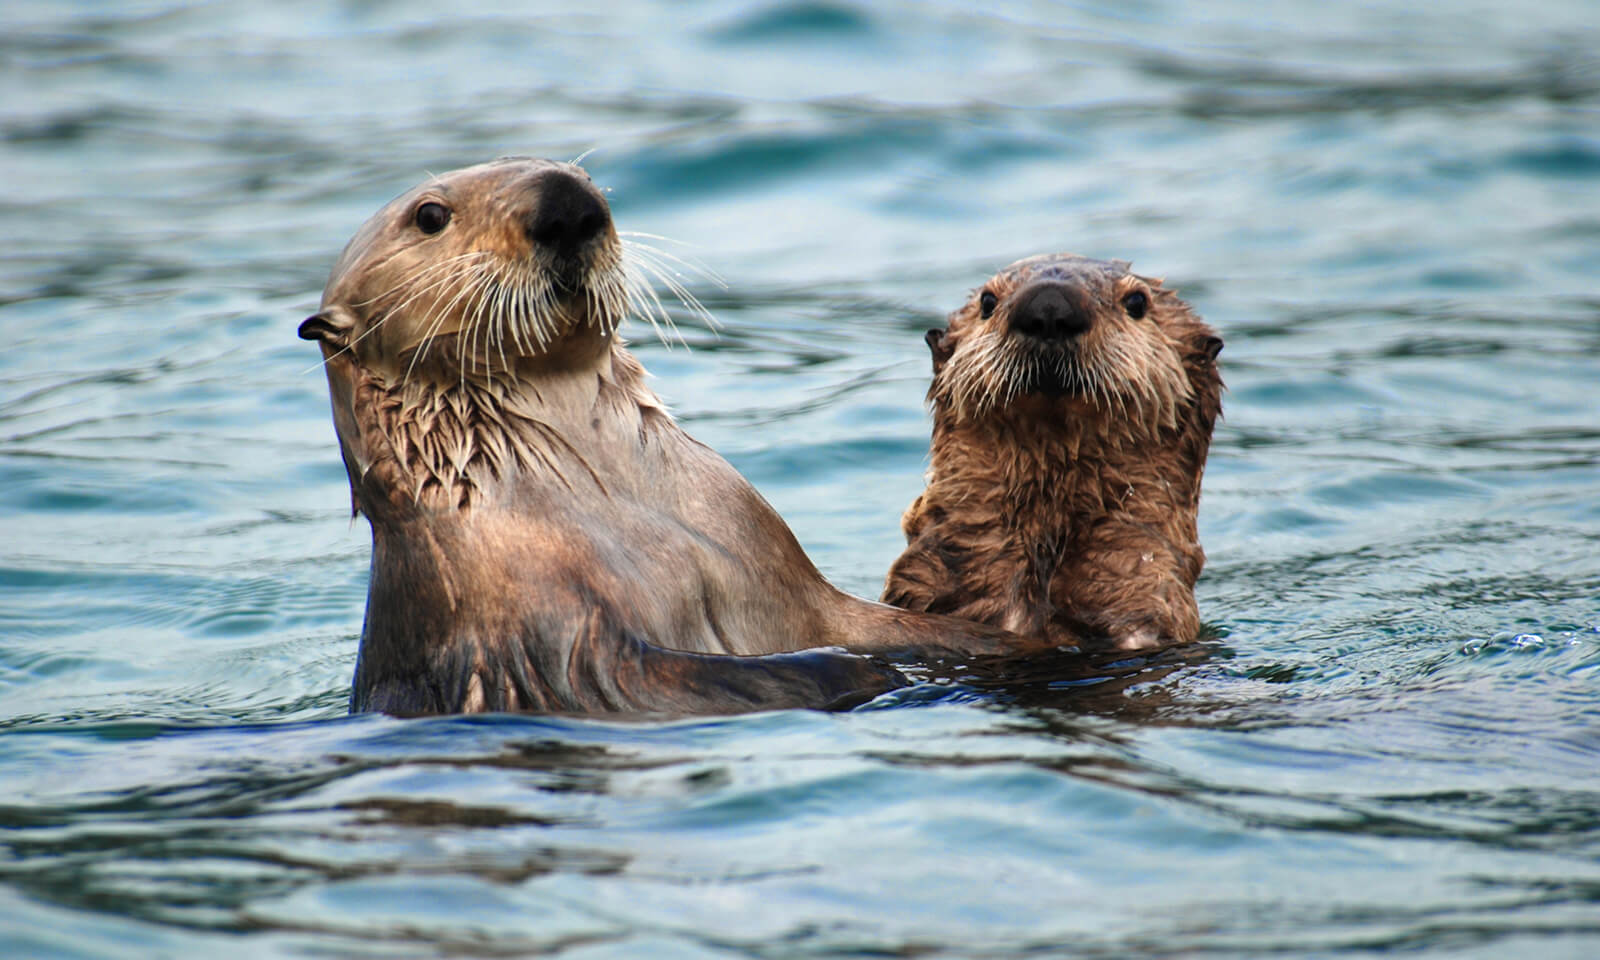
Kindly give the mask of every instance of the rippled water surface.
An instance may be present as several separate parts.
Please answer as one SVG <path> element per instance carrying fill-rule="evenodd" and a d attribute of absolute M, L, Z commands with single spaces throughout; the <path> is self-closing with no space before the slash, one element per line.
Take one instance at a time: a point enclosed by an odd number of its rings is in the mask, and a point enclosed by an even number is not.
<path fill-rule="evenodd" d="M 0 332 L 0 954 L 9 957 L 296 956 L 1352 956 L 1600 956 L 1600 27 L 1592 3 L 614 3 L 81 4 L 11 0 L 0 14 Z M 918 688 L 846 715 L 796 712 L 648 724 L 504 716 L 410 720 L 344 714 L 365 592 L 367 528 L 353 523 L 314 349 L 294 337 L 342 244 L 370 212 L 430 172 L 513 152 L 569 158 L 585 152 L 622 228 L 673 237 L 728 285 L 689 275 L 722 328 L 680 317 L 688 350 L 638 336 L 637 350 L 687 429 L 725 454 L 772 500 L 831 579 L 875 596 L 926 459 L 923 332 L 1001 264 L 1043 250 L 1125 258 L 1176 286 L 1224 333 L 1227 394 L 1203 496 L 1201 609 L 1218 638 L 1189 652 L 991 689 Z"/>

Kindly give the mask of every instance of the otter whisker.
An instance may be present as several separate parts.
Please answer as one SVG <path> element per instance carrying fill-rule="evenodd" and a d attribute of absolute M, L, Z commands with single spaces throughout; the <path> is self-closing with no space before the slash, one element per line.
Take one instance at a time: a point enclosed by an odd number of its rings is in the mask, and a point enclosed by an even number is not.
<path fill-rule="evenodd" d="M 689 246 L 685 242 L 655 234 L 633 231 L 621 231 L 618 236 L 624 239 L 624 251 L 632 250 L 643 252 L 676 264 L 725 290 L 729 287 L 724 278 L 709 267 L 698 261 L 679 256 L 654 245 L 641 242 L 643 240 L 654 240 L 682 246 Z"/>
<path fill-rule="evenodd" d="M 363 301 L 354 302 L 354 306 L 371 306 L 401 291 L 411 290 L 399 304 L 382 308 L 360 335 L 316 364 L 302 372 L 309 372 L 348 352 L 385 325 L 389 318 L 402 312 L 416 299 L 430 290 L 441 286 L 450 280 L 450 271 L 456 267 L 460 261 L 479 258 L 486 255 L 474 252 L 455 256 L 429 266 L 414 276 L 404 279 L 378 295 Z M 436 273 L 440 275 L 424 285 L 423 281 Z"/>
<path fill-rule="evenodd" d="M 437 299 L 424 319 L 425 334 L 408 367 L 404 382 L 409 382 L 409 378 L 417 363 L 425 358 L 449 314 L 449 309 L 460 296 L 459 291 L 457 297 L 448 303 Z M 486 273 L 486 264 L 481 257 L 466 274 L 463 291 L 482 283 Z M 461 331 L 457 331 L 458 354 L 462 335 Z"/>
<path fill-rule="evenodd" d="M 662 325 L 676 334 L 675 326 L 652 282 L 658 276 L 644 259 L 629 260 L 625 270 L 634 293 L 633 302 L 641 317 L 649 322 L 659 338 L 666 342 L 665 336 L 662 332 Z"/>
<path fill-rule="evenodd" d="M 650 234 L 628 233 L 620 235 L 627 239 L 622 248 L 626 284 L 633 290 L 628 299 L 635 312 L 650 323 L 664 343 L 668 343 L 661 330 L 662 326 L 668 327 L 681 343 L 685 341 L 649 282 L 651 278 L 661 283 L 691 313 L 713 330 L 717 325 L 715 318 L 698 297 L 689 289 L 677 267 L 698 275 L 724 289 L 727 285 L 719 275 L 702 265 L 636 239 L 642 237 L 671 242 L 668 238 Z"/>
<path fill-rule="evenodd" d="M 383 319 L 386 320 L 388 316 L 400 314 L 408 310 L 415 301 L 440 289 L 459 279 L 463 275 L 470 275 L 470 271 L 447 273 L 431 279 L 428 283 L 415 285 L 414 289 L 409 290 L 401 301 L 393 305 L 383 308 Z"/>
<path fill-rule="evenodd" d="M 531 337 L 526 329 L 525 318 L 528 309 L 525 291 L 528 281 L 526 268 L 517 267 L 502 270 L 499 280 L 500 290 L 501 322 L 506 326 L 516 349 L 523 354 L 533 353 Z"/>
<path fill-rule="evenodd" d="M 495 321 L 501 328 L 501 337 L 509 336 L 514 349 L 523 353 L 535 352 L 531 315 L 535 308 L 528 298 L 528 287 L 531 281 L 529 267 L 525 264 L 508 265 L 497 279 L 499 286 Z"/>
<path fill-rule="evenodd" d="M 493 297 L 490 307 L 491 321 L 495 327 L 495 337 L 502 364 L 509 372 L 511 364 L 506 352 L 506 345 L 509 340 L 512 355 L 525 353 L 519 332 L 520 320 L 516 308 L 516 278 L 509 270 L 501 269 L 496 273 L 493 283 Z"/>
<path fill-rule="evenodd" d="M 526 318 L 539 349 L 544 351 L 555 338 L 555 290 L 552 282 L 539 278 L 535 278 L 529 288 L 530 302 Z"/>
<path fill-rule="evenodd" d="M 671 264 L 675 263 L 695 270 L 693 265 L 665 251 L 640 244 L 632 249 L 637 256 L 639 264 L 655 276 L 694 314 L 709 326 L 715 327 L 717 322 L 700 300 L 689 290 L 680 273 L 673 269 Z M 706 278 L 726 290 L 726 283 L 717 275 L 708 271 L 700 271 Z"/>
<path fill-rule="evenodd" d="M 991 332 L 977 338 L 964 349 L 947 370 L 952 376 L 950 396 L 962 418 L 981 416 L 998 402 L 1007 402 L 1019 392 L 1028 374 L 1022 357 L 1018 357 L 1014 347 L 1001 337 Z"/>
<path fill-rule="evenodd" d="M 463 377 L 468 370 L 476 374 L 481 359 L 487 375 L 489 368 L 488 350 L 491 322 L 482 306 L 485 297 L 493 282 L 493 276 L 487 274 L 477 279 L 470 291 L 464 291 L 460 299 L 465 305 L 462 311 L 468 319 L 466 339 L 471 365 L 463 368 Z"/>
<path fill-rule="evenodd" d="M 519 349 L 525 354 L 534 352 L 532 332 L 528 328 L 526 320 L 531 308 L 528 292 L 530 280 L 526 270 L 522 270 L 516 278 L 509 278 L 506 287 L 508 302 L 508 309 L 513 338 Z"/>
<path fill-rule="evenodd" d="M 485 284 L 490 281 L 490 275 L 480 269 L 448 300 L 438 307 L 439 315 L 444 316 L 455 312 L 460 305 L 470 297 L 480 296 Z M 473 355 L 471 361 L 475 371 L 476 361 L 476 351 L 474 347 L 474 332 L 482 319 L 477 312 L 468 312 L 466 316 L 467 323 L 465 328 L 457 332 L 457 344 L 465 342 Z M 467 368 L 466 364 L 461 365 L 461 383 L 465 383 Z"/>
<path fill-rule="evenodd" d="M 426 357 L 438 333 L 442 328 L 446 319 L 446 312 L 439 308 L 441 304 L 436 300 L 423 319 L 424 336 L 414 352 L 402 383 L 408 383 L 411 373 L 417 364 Z"/>
<path fill-rule="evenodd" d="M 608 273 L 602 283 L 591 288 L 591 314 L 600 319 L 598 326 L 605 335 L 610 336 L 616 334 L 622 321 L 628 316 L 629 308 L 626 296 L 618 295 L 626 278 L 619 272 Z"/>
<path fill-rule="evenodd" d="M 601 310 L 614 333 L 628 316 L 629 308 L 625 290 L 625 276 L 621 271 L 608 276 L 606 283 L 596 291 L 598 305 L 597 309 Z"/>
<path fill-rule="evenodd" d="M 509 294 L 507 301 L 508 316 L 505 322 L 511 325 L 513 339 L 526 353 L 542 352 L 553 338 L 554 324 L 549 312 L 551 308 L 548 283 L 544 282 L 540 272 L 527 262 L 506 266 L 501 279 Z"/>
<path fill-rule="evenodd" d="M 379 326 L 390 316 L 403 313 L 418 299 L 448 285 L 463 275 L 469 276 L 475 271 L 481 268 L 481 261 L 489 255 L 481 253 L 472 253 L 453 258 L 447 265 L 452 269 L 445 271 L 439 271 L 439 276 L 431 277 L 435 270 L 431 268 L 419 274 L 416 282 L 408 285 L 397 285 L 392 292 L 399 291 L 402 286 L 408 286 L 409 290 L 400 302 L 383 308 Z M 459 271 L 462 261 L 475 261 L 469 269 Z"/>
<path fill-rule="evenodd" d="M 512 327 L 512 337 L 528 352 L 538 352 L 547 346 L 547 329 L 551 325 L 545 314 L 549 308 L 549 300 L 539 284 L 538 271 L 528 264 L 517 264 L 513 274 L 507 274 L 506 287 L 510 292 L 507 301 L 508 322 Z"/>
<path fill-rule="evenodd" d="M 512 290 L 500 279 L 495 283 L 492 313 L 495 325 L 496 343 L 502 367 L 509 375 L 514 364 L 507 356 L 506 345 L 509 340 L 513 357 L 519 352 L 519 339 L 516 332 L 518 324 L 515 315 L 512 311 Z"/>
<path fill-rule="evenodd" d="M 462 315 L 463 322 L 456 332 L 456 350 L 463 384 L 468 371 L 476 375 L 477 353 L 475 337 L 482 318 L 480 312 L 460 307 L 481 297 L 483 286 L 482 278 L 474 278 L 470 285 L 464 286 L 446 303 L 445 313 Z"/>
<path fill-rule="evenodd" d="M 603 335 L 608 335 L 612 332 L 608 329 L 610 318 L 601 312 L 600 301 L 600 295 L 593 286 L 585 286 L 584 295 L 586 314 L 589 318 L 600 318 L 598 325 Z"/>
<path fill-rule="evenodd" d="M 350 305 L 359 308 L 374 305 L 403 289 L 415 287 L 421 284 L 432 275 L 451 271 L 464 261 L 483 259 L 492 255 L 484 251 L 470 251 L 443 259 L 424 268 L 413 275 L 404 278 L 387 289 L 368 299 L 354 302 Z"/>
<path fill-rule="evenodd" d="M 663 330 L 663 324 L 676 334 L 676 328 L 655 290 L 643 276 L 630 267 L 627 275 L 628 283 L 628 300 L 630 311 L 649 323 L 653 330 L 664 345 L 672 346 Z"/>
<path fill-rule="evenodd" d="M 1063 353 L 1056 357 L 1056 374 L 1059 381 L 1076 386 L 1081 379 L 1081 375 L 1075 364 L 1069 364 L 1067 355 Z"/>
<path fill-rule="evenodd" d="M 596 303 L 595 309 L 605 317 L 610 332 L 616 333 L 620 327 L 621 322 L 628 316 L 625 296 L 619 300 L 617 283 L 612 279 L 595 291 Z"/>
<path fill-rule="evenodd" d="M 538 277 L 524 273 L 518 290 L 519 302 L 519 324 L 525 336 L 534 346 L 534 350 L 543 351 L 548 347 L 550 322 L 546 318 L 550 297 L 548 286 Z"/>
<path fill-rule="evenodd" d="M 407 311 L 415 301 L 442 288 L 464 276 L 470 277 L 481 269 L 482 262 L 489 254 L 478 252 L 451 258 L 446 265 L 451 269 L 442 271 L 432 268 L 422 271 L 414 283 L 397 285 L 391 292 L 399 292 L 403 286 L 407 288 L 404 297 L 397 303 L 383 308 L 384 318 Z M 464 263 L 471 263 L 465 269 L 461 269 Z"/>
<path fill-rule="evenodd" d="M 412 352 L 412 357 L 402 378 L 401 385 L 403 387 L 409 384 L 411 375 L 416 366 L 425 356 L 444 320 L 444 316 L 442 314 L 427 324 L 424 337 L 418 348 Z"/>
<path fill-rule="evenodd" d="M 424 359 L 436 337 L 449 316 L 449 308 L 446 302 L 436 299 L 423 319 L 424 337 L 412 356 L 405 375 L 402 381 L 402 385 L 409 383 L 410 377 L 417 364 Z M 469 285 L 474 282 L 473 278 L 483 270 L 481 264 L 474 264 L 473 270 L 467 274 Z"/>
<path fill-rule="evenodd" d="M 501 320 L 493 311 L 497 284 L 494 277 L 489 277 L 481 286 L 467 312 L 474 317 L 476 329 L 474 339 L 474 369 L 481 360 L 486 384 L 493 388 L 493 360 L 498 347 L 498 336 Z"/>
<path fill-rule="evenodd" d="M 498 333 L 502 320 L 496 313 L 498 285 L 492 281 L 482 285 L 472 301 L 468 306 L 466 312 L 478 318 L 482 328 L 481 333 L 482 340 L 481 359 L 484 369 L 486 386 L 493 387 L 493 361 L 498 345 Z"/>
<path fill-rule="evenodd" d="M 504 350 L 506 318 L 504 312 L 504 287 L 497 283 L 488 283 L 485 287 L 473 309 L 473 313 L 487 315 L 488 327 L 485 332 L 485 369 L 489 385 L 493 386 L 493 371 L 488 359 L 488 351 L 491 346 L 499 356 L 502 371 L 509 371 L 510 367 Z"/>
<path fill-rule="evenodd" d="M 679 246 L 691 246 L 691 244 L 671 237 L 664 237 L 660 234 L 646 234 L 640 230 L 619 230 L 618 235 L 624 242 L 624 249 L 645 250 L 668 259 L 694 274 L 698 274 L 726 290 L 728 284 L 717 271 L 711 269 L 697 259 L 684 258 L 650 243 L 643 243 L 643 240 L 659 240 L 663 243 L 674 243 Z"/>

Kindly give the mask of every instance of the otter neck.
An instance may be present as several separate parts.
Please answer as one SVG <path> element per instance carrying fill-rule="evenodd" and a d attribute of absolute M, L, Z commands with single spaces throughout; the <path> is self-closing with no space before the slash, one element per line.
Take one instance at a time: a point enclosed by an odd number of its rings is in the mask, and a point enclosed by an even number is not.
<path fill-rule="evenodd" d="M 556 354 L 517 359 L 496 371 L 403 373 L 364 369 L 357 385 L 356 409 L 367 412 L 356 438 L 343 437 L 347 461 L 354 460 L 351 477 L 356 508 L 375 523 L 400 523 L 425 515 L 435 522 L 449 515 L 496 507 L 544 481 L 564 486 L 593 485 L 617 465 L 592 463 L 596 450 L 614 457 L 636 449 L 645 423 L 654 414 L 666 415 L 658 399 L 643 384 L 643 370 L 618 339 L 590 329 Z"/>
<path fill-rule="evenodd" d="M 1023 400 L 1052 406 L 1047 412 L 1019 409 L 998 411 L 976 422 L 944 418 L 937 424 L 931 454 L 929 495 L 936 499 L 958 499 L 964 504 L 986 503 L 992 520 L 1012 533 L 1035 539 L 1067 539 L 1107 520 L 1138 520 L 1143 515 L 1169 517 L 1192 509 L 1200 479 L 1179 470 L 1164 469 L 1181 437 L 1177 429 L 1155 424 L 1130 431 L 1126 422 L 1097 411 L 1088 400 Z"/>
<path fill-rule="evenodd" d="M 561 603 L 540 591 L 554 588 L 527 573 L 561 554 L 560 520 L 581 522 L 601 500 L 619 494 L 633 498 L 649 494 L 649 486 L 621 488 L 635 477 L 650 475 L 636 464 L 644 441 L 672 424 L 660 403 L 643 384 L 643 369 L 614 336 L 580 354 L 524 359 L 497 375 L 394 378 L 356 367 L 350 429 L 339 428 L 356 508 L 371 521 L 373 544 L 368 601 L 355 689 L 362 691 L 398 684 L 409 689 L 417 676 L 487 677 L 560 675 L 565 668 L 559 643 L 526 642 L 541 610 Z M 457 690 L 428 692 L 425 700 L 439 710 L 470 709 L 472 697 Z M 532 679 L 517 701 L 525 709 L 549 709 L 552 695 Z M 359 702 L 358 709 L 389 708 L 382 703 Z M 507 512 L 524 518 L 507 524 Z"/>
<path fill-rule="evenodd" d="M 946 613 L 1058 643 L 1107 640 L 1124 649 L 1195 637 L 1199 624 L 1192 591 L 1204 561 L 1195 525 L 1199 485 L 1210 429 L 1202 407 L 1181 410 L 1177 425 L 1151 424 L 1120 411 L 1112 417 L 1083 399 L 1028 396 L 976 420 L 963 420 L 937 401 L 928 487 L 902 518 L 909 545 L 890 572 L 883 597 L 897 606 Z"/>

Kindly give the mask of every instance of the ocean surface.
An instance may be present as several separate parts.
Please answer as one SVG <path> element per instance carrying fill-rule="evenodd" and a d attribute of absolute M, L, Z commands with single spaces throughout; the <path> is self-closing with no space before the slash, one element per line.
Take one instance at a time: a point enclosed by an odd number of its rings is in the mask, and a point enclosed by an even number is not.
<path fill-rule="evenodd" d="M 289 957 L 1364 957 L 1593 958 L 1600 950 L 1600 24 L 1593 2 L 1012 2 L 204 3 L 7 0 L 0 22 L 0 955 L 9 958 Z M 366 588 L 369 530 L 353 522 L 315 348 L 295 338 L 340 248 L 369 213 L 428 174 L 509 153 L 585 158 L 623 229 L 670 237 L 718 328 L 679 310 L 682 346 L 634 326 L 635 348 L 686 429 L 727 456 L 780 510 L 825 573 L 848 591 L 876 597 L 926 462 L 926 330 L 1002 264 L 1047 250 L 1121 258 L 1177 287 L 1223 334 L 1227 394 L 1203 492 L 1201 610 L 1214 638 L 1185 651 L 988 687 L 922 686 L 845 714 L 791 712 L 648 723 L 512 715 L 409 720 L 345 714 Z"/>

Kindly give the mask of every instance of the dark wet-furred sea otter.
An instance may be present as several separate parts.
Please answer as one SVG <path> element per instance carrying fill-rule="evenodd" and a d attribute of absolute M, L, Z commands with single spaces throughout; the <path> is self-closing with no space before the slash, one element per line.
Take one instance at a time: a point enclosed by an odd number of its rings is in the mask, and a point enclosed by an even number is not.
<path fill-rule="evenodd" d="M 407 714 L 501 710 L 643 713 L 702 713 L 857 703 L 904 681 L 895 669 L 876 657 L 934 657 L 1017 652 L 1031 644 L 1004 631 L 850 597 L 827 584 L 779 516 L 724 459 L 683 432 L 644 383 L 644 371 L 616 334 L 625 315 L 661 313 L 640 264 L 619 238 L 602 192 L 574 165 L 527 158 L 506 158 L 433 177 L 385 206 L 358 231 L 333 268 L 319 311 L 300 326 L 300 336 L 320 342 L 354 508 L 370 520 L 373 540 L 369 593 L 352 693 L 351 708 Z"/>
<path fill-rule="evenodd" d="M 908 545 L 887 576 L 883 600 L 906 609 L 950 614 L 1061 644 L 1101 641 L 1126 650 L 1192 641 L 1201 627 L 1193 589 L 1205 560 L 1196 527 L 1201 481 L 1223 387 L 1216 360 L 1223 342 L 1186 304 L 1157 280 L 1131 273 L 1127 263 L 1060 254 L 1028 258 L 1003 269 L 949 317 L 948 328 L 928 332 L 935 373 L 929 395 L 934 423 L 927 487 L 901 518 Z"/>

